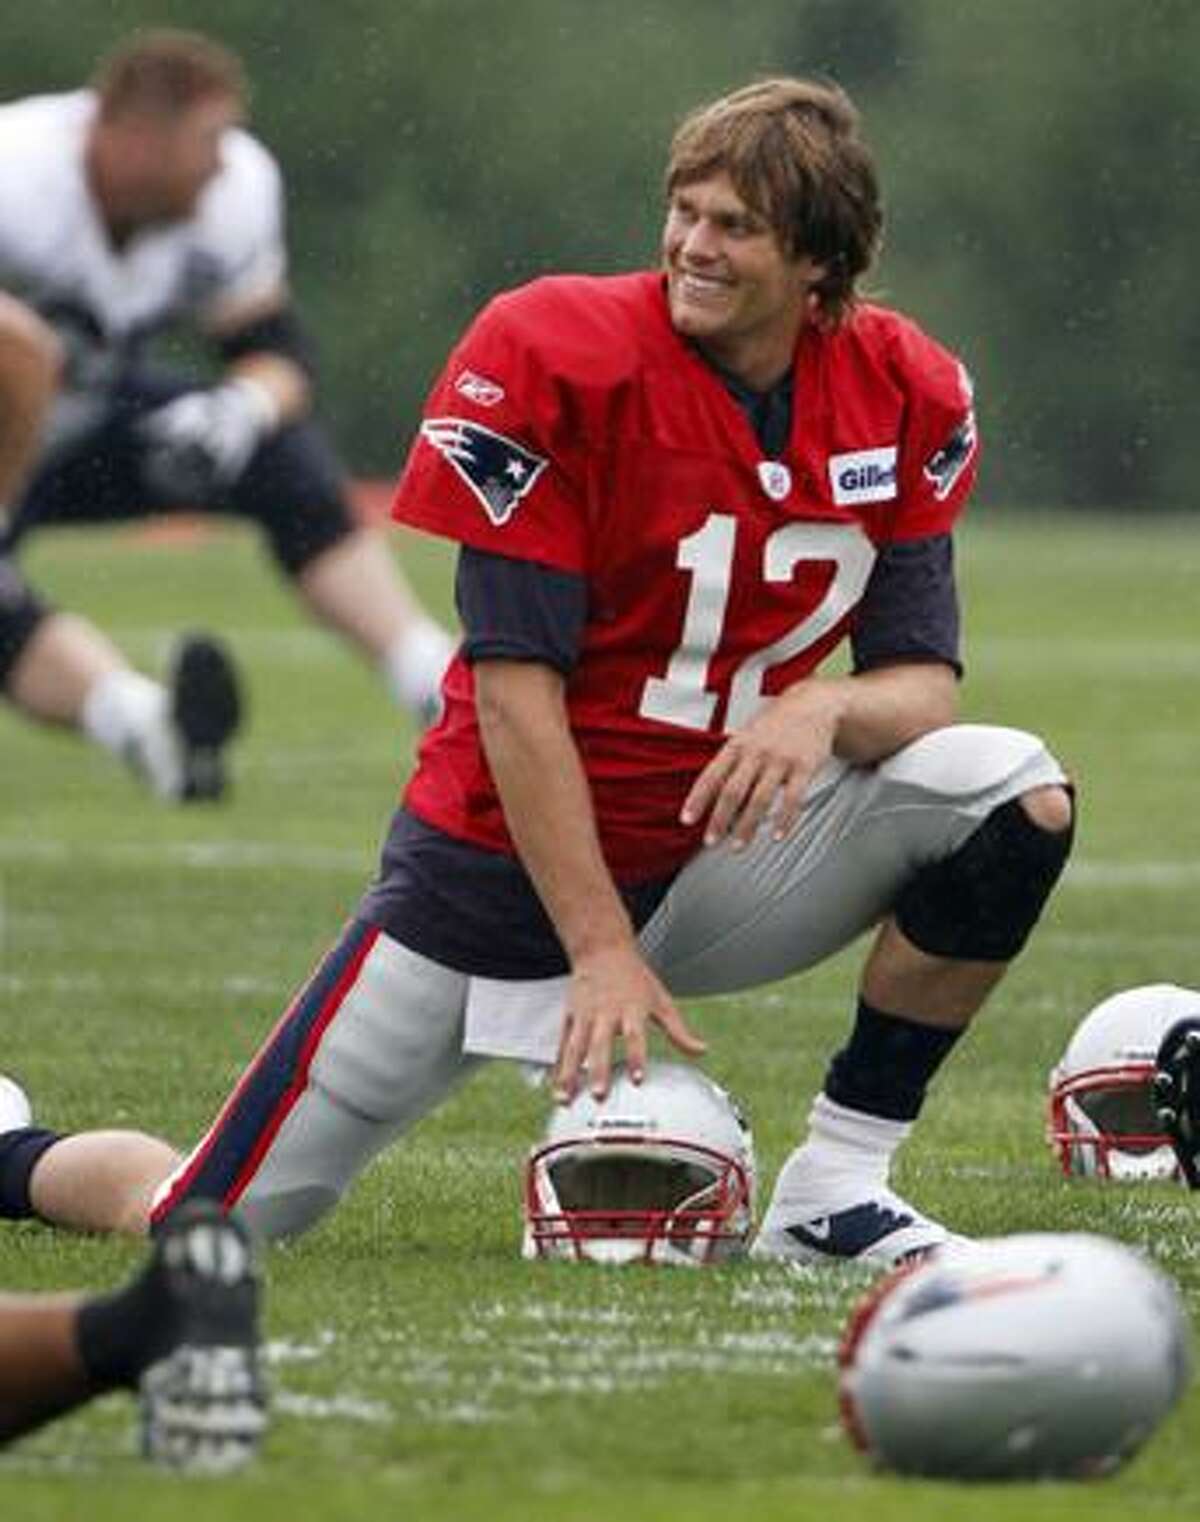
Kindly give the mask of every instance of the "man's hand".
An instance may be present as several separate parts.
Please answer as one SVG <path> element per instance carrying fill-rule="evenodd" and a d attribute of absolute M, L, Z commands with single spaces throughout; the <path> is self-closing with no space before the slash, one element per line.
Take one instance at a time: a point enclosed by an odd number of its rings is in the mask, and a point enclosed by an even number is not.
<path fill-rule="evenodd" d="M 783 838 L 794 828 L 813 777 L 832 755 L 842 704 L 840 685 L 809 679 L 768 702 L 742 729 L 732 734 L 696 779 L 681 809 L 681 820 L 688 825 L 708 816 L 704 844 L 712 846 L 729 836 L 734 850 L 748 845 L 771 810 L 774 837 Z"/>
<path fill-rule="evenodd" d="M 637 1084 L 644 1076 L 647 1058 L 647 1027 L 650 1022 L 657 1024 L 676 1048 L 690 1057 L 703 1055 L 706 1044 L 691 1030 L 670 995 L 633 945 L 606 950 L 581 958 L 573 969 L 561 1042 L 554 1077 L 554 1094 L 559 1103 L 568 1103 L 578 1090 L 582 1071 L 586 1066 L 588 1084 L 597 1099 L 605 1097 L 610 1086 L 615 1043 L 620 1038 L 631 1079 Z"/>
<path fill-rule="evenodd" d="M 158 494 L 180 503 L 203 503 L 236 483 L 264 436 L 278 424 L 278 408 L 265 387 L 250 379 L 233 379 L 210 389 L 191 391 L 152 411 L 138 425 L 146 449 L 142 472 L 147 485 Z"/>

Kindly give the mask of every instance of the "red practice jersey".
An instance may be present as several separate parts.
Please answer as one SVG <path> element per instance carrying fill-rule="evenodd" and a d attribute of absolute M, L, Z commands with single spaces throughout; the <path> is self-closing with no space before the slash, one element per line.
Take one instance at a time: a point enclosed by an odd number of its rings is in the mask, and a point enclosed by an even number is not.
<path fill-rule="evenodd" d="M 661 276 L 650 272 L 624 276 L 545 278 L 492 301 L 458 344 L 434 390 L 395 495 L 393 513 L 400 521 L 482 550 L 578 574 L 587 580 L 587 617 L 580 657 L 565 689 L 570 721 L 591 786 L 603 850 L 617 880 L 632 882 L 669 874 L 695 851 L 701 831 L 678 822 L 690 784 L 723 741 L 767 698 L 812 672 L 846 633 L 881 544 L 947 533 L 971 488 L 976 452 L 969 383 L 959 362 L 906 319 L 886 309 L 864 305 L 838 331 L 807 330 L 797 348 L 792 433 L 783 458 L 766 460 L 748 420 L 715 371 L 671 328 Z M 447 677 L 445 716 L 426 737 L 404 804 L 428 823 L 485 848 L 513 851 L 482 749 L 467 665 L 459 659 Z"/>

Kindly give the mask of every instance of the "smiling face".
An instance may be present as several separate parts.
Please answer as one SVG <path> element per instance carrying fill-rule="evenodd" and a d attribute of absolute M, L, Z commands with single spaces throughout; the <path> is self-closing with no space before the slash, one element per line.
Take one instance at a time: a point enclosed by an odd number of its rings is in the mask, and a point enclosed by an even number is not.
<path fill-rule="evenodd" d="M 727 173 L 720 171 L 702 179 L 677 184 L 670 195 L 662 242 L 671 323 L 680 334 L 693 341 L 707 357 L 757 391 L 767 389 L 789 369 L 800 332 L 818 313 L 818 300 L 813 289 L 825 270 L 808 257 L 789 258 L 770 225 L 740 197 Z"/>

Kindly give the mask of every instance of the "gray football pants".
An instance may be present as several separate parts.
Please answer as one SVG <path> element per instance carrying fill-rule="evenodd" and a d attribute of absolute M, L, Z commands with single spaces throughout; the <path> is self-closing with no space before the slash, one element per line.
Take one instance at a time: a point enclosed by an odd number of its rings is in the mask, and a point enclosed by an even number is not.
<path fill-rule="evenodd" d="M 876 767 L 856 768 L 832 761 L 815 780 L 796 831 L 782 842 L 765 832 L 743 852 L 720 847 L 702 851 L 680 874 L 640 937 L 648 959 L 675 994 L 692 997 L 760 985 L 817 964 L 885 917 L 900 891 L 919 868 L 956 850 L 995 808 L 1033 788 L 1065 782 L 1064 772 L 1039 739 L 1018 730 L 962 724 L 925 735 Z M 222 1199 L 268 1237 L 302 1232 L 332 1206 L 369 1160 L 439 1103 L 484 1059 L 463 1052 L 469 978 L 407 949 L 373 926 L 352 925 L 270 1037 L 210 1131 L 159 1194 L 155 1219 L 197 1193 Z M 541 1055 L 553 1062 L 553 1044 Z"/>

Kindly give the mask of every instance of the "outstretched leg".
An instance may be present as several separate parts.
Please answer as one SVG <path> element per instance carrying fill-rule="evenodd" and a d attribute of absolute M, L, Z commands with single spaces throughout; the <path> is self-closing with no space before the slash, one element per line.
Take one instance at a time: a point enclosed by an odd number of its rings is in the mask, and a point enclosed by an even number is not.
<path fill-rule="evenodd" d="M 373 925 L 353 920 L 282 1016 L 204 1137 L 184 1159 L 164 1142 L 138 1132 L 91 1132 L 65 1136 L 34 1127 L 22 1115 L 0 1137 L 0 1217 L 37 1217 L 51 1224 L 92 1231 L 155 1232 L 190 1200 L 213 1200 L 242 1217 L 258 1236 L 275 1237 L 302 1232 L 327 1213 L 370 1159 L 442 1100 L 478 1063 L 461 1050 L 467 978 L 405 949 Z"/>
<path fill-rule="evenodd" d="M 230 656 L 221 643 L 206 635 L 190 634 L 177 644 L 165 685 L 134 670 L 107 636 L 81 617 L 46 607 L 21 579 L 12 564 L 0 558 L 0 684 L 6 697 L 22 712 L 38 722 L 73 727 L 128 765 L 161 799 L 184 802 L 218 799 L 225 790 L 224 750 L 242 717 L 239 684 Z"/>
<path fill-rule="evenodd" d="M 300 595 L 314 615 L 355 644 L 378 669 L 398 702 L 426 723 L 436 716 L 441 680 L 455 647 L 451 636 L 424 611 L 408 586 L 380 534 L 363 527 L 311 559 L 296 578 Z"/>

